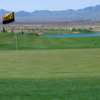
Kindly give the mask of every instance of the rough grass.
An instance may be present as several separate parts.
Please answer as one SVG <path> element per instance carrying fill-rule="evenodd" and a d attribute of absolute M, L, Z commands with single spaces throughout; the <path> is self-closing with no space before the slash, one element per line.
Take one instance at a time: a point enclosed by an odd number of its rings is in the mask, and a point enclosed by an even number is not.
<path fill-rule="evenodd" d="M 100 49 L 69 49 L 65 50 L 38 50 L 28 51 L 30 50 L 24 51 L 0 51 L 0 100 L 100 100 L 100 78 L 99 80 L 100 74 Z"/>

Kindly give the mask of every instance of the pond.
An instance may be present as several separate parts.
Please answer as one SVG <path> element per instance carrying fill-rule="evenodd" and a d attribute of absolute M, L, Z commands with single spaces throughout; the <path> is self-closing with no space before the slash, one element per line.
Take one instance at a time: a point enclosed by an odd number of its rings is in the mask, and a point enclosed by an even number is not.
<path fill-rule="evenodd" d="M 95 32 L 97 33 L 87 33 L 75 34 L 54 34 L 44 35 L 48 38 L 79 38 L 92 37 L 96 37 L 100 36 L 100 32 Z"/>

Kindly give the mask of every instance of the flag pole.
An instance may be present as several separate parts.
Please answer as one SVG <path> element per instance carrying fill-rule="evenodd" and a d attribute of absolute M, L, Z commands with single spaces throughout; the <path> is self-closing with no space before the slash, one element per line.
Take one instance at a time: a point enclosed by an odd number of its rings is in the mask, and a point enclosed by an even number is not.
<path fill-rule="evenodd" d="M 18 49 L 18 40 L 17 33 L 15 33 L 15 40 L 16 52 Z"/>
<path fill-rule="evenodd" d="M 12 13 L 6 13 L 2 18 L 3 21 L 1 22 L 6 25 L 7 24 L 11 23 L 15 21 L 15 16 L 14 12 L 10 12 Z M 16 46 L 15 48 L 17 51 L 18 47 L 18 37 L 16 32 L 15 34 L 15 43 L 16 41 L 15 46 Z"/>

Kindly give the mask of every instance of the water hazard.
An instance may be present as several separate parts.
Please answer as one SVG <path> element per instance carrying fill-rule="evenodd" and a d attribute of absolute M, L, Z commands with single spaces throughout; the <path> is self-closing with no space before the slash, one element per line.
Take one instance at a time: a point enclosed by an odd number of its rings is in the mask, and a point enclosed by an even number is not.
<path fill-rule="evenodd" d="M 100 32 L 96 32 L 98 33 L 87 33 L 75 34 L 53 34 L 45 35 L 46 37 L 51 38 L 79 38 L 92 37 L 96 37 L 100 36 Z"/>

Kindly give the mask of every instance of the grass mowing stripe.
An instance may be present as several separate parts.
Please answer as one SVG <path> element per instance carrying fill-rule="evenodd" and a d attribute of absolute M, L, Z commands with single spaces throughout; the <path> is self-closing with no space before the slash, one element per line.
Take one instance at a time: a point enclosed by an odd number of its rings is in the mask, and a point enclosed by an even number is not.
<path fill-rule="evenodd" d="M 45 50 L 21 51 L 0 51 L 0 78 L 15 78 L 41 78 L 66 77 L 91 77 L 95 76 L 99 77 L 100 75 L 100 60 L 99 62 L 100 56 L 100 49 L 69 49 L 65 50 Z"/>
<path fill-rule="evenodd" d="M 0 80 L 0 99 L 3 100 L 35 100 L 85 100 L 99 100 L 100 98 L 100 79 L 89 78 L 85 79 L 68 79 L 64 78 L 66 79 L 44 79 L 46 80 L 38 79 L 40 80 L 36 79 L 35 80 L 31 79 L 14 79 L 4 80 Z"/>

